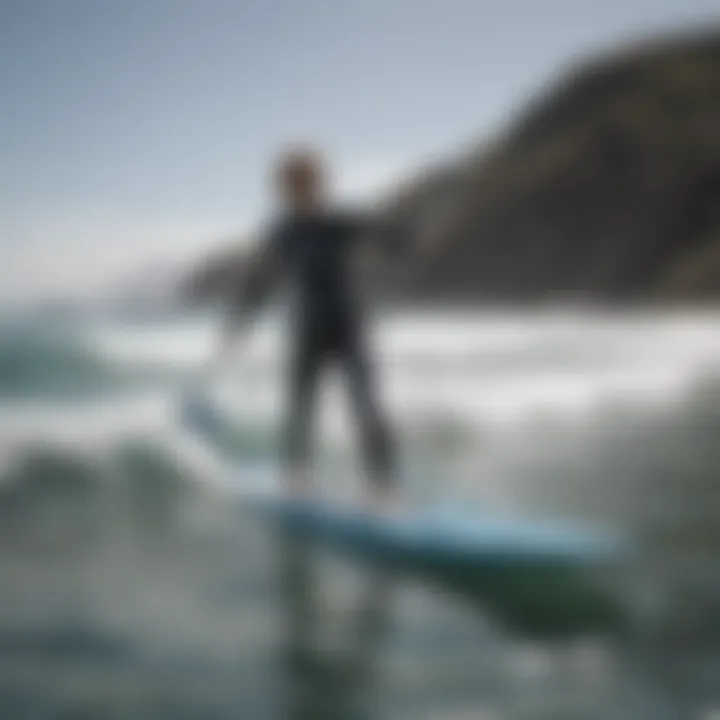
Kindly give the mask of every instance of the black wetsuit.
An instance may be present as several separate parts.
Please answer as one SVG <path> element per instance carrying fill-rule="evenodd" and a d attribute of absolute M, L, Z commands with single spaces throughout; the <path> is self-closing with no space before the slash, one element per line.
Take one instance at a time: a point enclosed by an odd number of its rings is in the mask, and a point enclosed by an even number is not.
<path fill-rule="evenodd" d="M 286 280 L 293 302 L 290 372 L 290 399 L 283 442 L 285 458 L 292 466 L 303 465 L 307 460 L 318 382 L 323 370 L 331 363 L 336 363 L 344 372 L 349 385 L 353 405 L 362 436 L 363 453 L 370 476 L 375 482 L 388 483 L 392 477 L 392 451 L 388 428 L 377 404 L 363 330 L 363 314 L 360 300 L 354 286 L 352 267 L 353 249 L 357 241 L 374 229 L 367 219 L 346 213 L 328 213 L 320 215 L 290 217 L 280 221 L 269 233 L 262 247 L 258 265 L 242 289 L 240 307 L 245 309 L 259 303 L 278 279 Z"/>

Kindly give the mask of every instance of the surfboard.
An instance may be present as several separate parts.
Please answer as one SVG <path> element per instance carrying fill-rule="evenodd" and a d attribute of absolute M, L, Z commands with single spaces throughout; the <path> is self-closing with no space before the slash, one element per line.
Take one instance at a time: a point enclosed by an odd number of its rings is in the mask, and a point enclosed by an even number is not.
<path fill-rule="evenodd" d="M 615 562 L 628 552 L 628 543 L 618 533 L 606 528 L 565 520 L 541 520 L 516 515 L 500 516 L 465 506 L 426 507 L 409 504 L 388 513 L 374 513 L 366 509 L 334 503 L 321 498 L 290 499 L 279 486 L 277 464 L 268 456 L 258 456 L 256 445 L 247 461 L 240 464 L 237 457 L 243 453 L 243 444 L 233 432 L 232 423 L 221 411 L 206 400 L 195 397 L 185 402 L 181 410 L 184 425 L 227 458 L 227 478 L 241 500 L 251 512 L 310 538 L 347 550 L 389 561 L 438 565 L 445 564 L 477 569 L 519 568 L 586 568 Z"/>
<path fill-rule="evenodd" d="M 616 634 L 626 628 L 632 617 L 619 586 L 617 571 L 629 565 L 635 551 L 626 537 L 610 528 L 562 519 L 538 519 L 518 514 L 505 516 L 465 505 L 405 504 L 396 511 L 379 514 L 319 497 L 289 498 L 279 486 L 278 464 L 268 446 L 240 437 L 228 415 L 197 397 L 181 408 L 184 426 L 222 457 L 224 483 L 252 516 L 291 534 L 291 539 L 315 542 L 332 551 L 354 555 L 399 574 L 406 573 L 452 591 L 493 614 L 515 632 L 540 639 L 570 637 L 589 633 Z"/>
<path fill-rule="evenodd" d="M 380 513 L 312 499 L 289 499 L 280 491 L 248 493 L 243 500 L 253 512 L 307 537 L 363 554 L 401 562 L 421 562 L 431 564 L 451 564 L 479 568 L 564 568 L 600 566 L 617 561 L 627 548 L 619 535 L 603 528 L 560 520 L 540 520 L 510 515 L 502 516 L 460 507 L 428 508 L 408 506 Z"/>

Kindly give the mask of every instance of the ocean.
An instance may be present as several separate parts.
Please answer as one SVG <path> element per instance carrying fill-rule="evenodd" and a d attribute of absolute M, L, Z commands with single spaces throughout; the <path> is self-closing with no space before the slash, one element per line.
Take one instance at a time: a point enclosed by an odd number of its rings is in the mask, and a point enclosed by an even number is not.
<path fill-rule="evenodd" d="M 0 719 L 132 719 L 321 718 L 464 719 L 715 718 L 720 710 L 720 380 L 720 317 L 712 313 L 607 313 L 557 309 L 527 313 L 401 313 L 377 318 L 372 338 L 378 384 L 401 446 L 403 494 L 434 504 L 453 503 L 506 513 L 602 522 L 632 535 L 639 549 L 626 573 L 633 583 L 608 583 L 607 592 L 633 621 L 613 633 L 590 627 L 537 635 L 510 621 L 464 585 L 450 587 L 441 580 L 386 572 L 300 545 L 242 511 L 227 480 L 227 464 L 182 425 L 177 405 L 211 352 L 218 328 L 210 316 L 122 314 L 98 311 L 7 313 L 0 321 Z M 274 456 L 283 401 L 283 322 L 272 315 L 260 321 L 232 364 L 207 387 L 210 397 L 236 420 L 231 457 L 234 482 L 242 482 L 244 463 Z M 330 376 L 322 399 L 316 462 L 321 492 L 357 492 L 363 482 L 341 377 Z M 571 615 L 570 601 L 557 612 L 559 622 Z"/>

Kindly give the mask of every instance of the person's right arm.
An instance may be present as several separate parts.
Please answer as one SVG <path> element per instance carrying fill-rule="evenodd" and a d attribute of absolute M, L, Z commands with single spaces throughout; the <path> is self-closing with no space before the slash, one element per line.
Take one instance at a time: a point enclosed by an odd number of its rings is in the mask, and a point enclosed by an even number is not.
<path fill-rule="evenodd" d="M 250 260 L 243 277 L 233 289 L 228 299 L 226 314 L 221 339 L 221 356 L 227 354 L 236 342 L 248 323 L 269 298 L 279 282 L 283 264 L 283 244 L 282 235 L 279 229 L 271 229 L 260 243 L 258 249 Z"/>

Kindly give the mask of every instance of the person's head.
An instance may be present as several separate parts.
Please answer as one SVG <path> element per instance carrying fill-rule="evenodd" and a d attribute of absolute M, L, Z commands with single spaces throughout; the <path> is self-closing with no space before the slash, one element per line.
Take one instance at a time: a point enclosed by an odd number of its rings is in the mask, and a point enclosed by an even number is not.
<path fill-rule="evenodd" d="M 311 148 L 307 147 L 297 147 L 283 152 L 277 162 L 275 170 L 275 185 L 282 203 L 289 210 L 295 212 L 310 212 L 321 208 L 325 200 L 325 169 L 323 161 L 319 153 Z"/>

